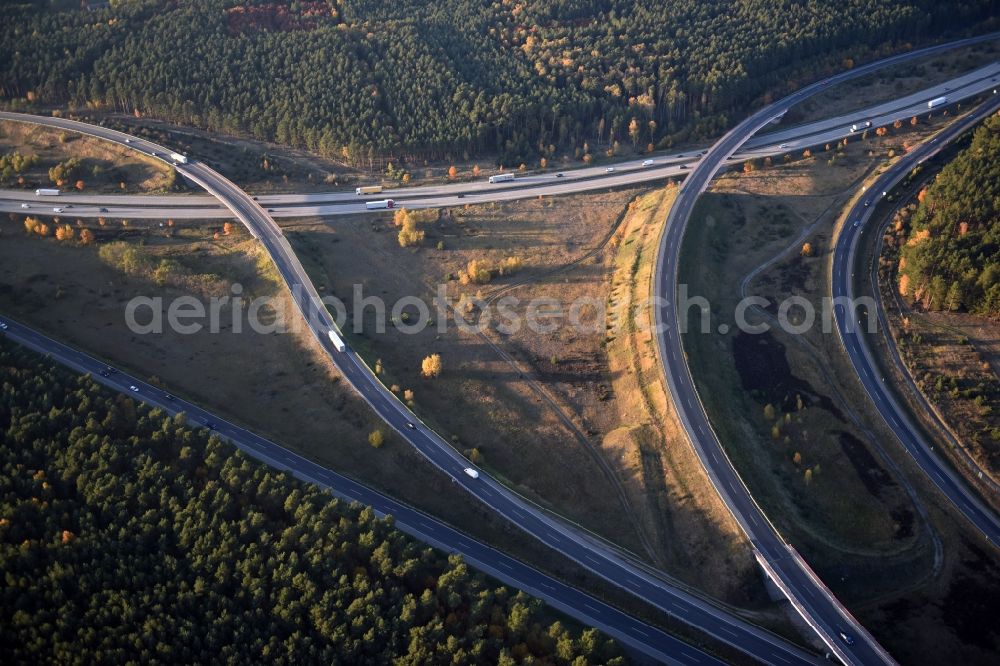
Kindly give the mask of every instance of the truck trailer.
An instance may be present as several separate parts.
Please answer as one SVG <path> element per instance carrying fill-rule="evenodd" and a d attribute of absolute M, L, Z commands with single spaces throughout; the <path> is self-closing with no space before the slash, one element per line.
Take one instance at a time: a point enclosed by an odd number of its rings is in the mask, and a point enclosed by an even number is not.
<path fill-rule="evenodd" d="M 170 153 L 170 157 L 175 163 L 184 164 L 188 164 L 188 158 L 185 156 L 176 152 Z"/>
<path fill-rule="evenodd" d="M 41 188 L 35 190 L 35 196 L 58 196 L 60 193 L 60 189 L 48 188 Z"/>
<path fill-rule="evenodd" d="M 356 195 L 360 195 L 381 193 L 383 190 L 383 185 L 373 185 L 371 186 L 364 186 L 356 188 Z"/>
<path fill-rule="evenodd" d="M 337 333 L 334 329 L 329 329 L 328 336 L 331 341 L 338 352 L 343 352 L 346 350 L 346 346 L 344 342 Z"/>
<path fill-rule="evenodd" d="M 927 103 L 927 108 L 933 108 L 944 105 L 948 103 L 948 99 L 946 96 L 942 96 L 931 100 Z"/>
<path fill-rule="evenodd" d="M 369 210 L 386 209 L 390 209 L 394 208 L 394 201 L 391 199 L 383 199 L 385 200 L 367 201 L 366 204 L 366 209 Z"/>
<path fill-rule="evenodd" d="M 511 173 L 507 173 L 503 174 L 500 174 L 489 177 L 488 182 L 491 184 L 503 182 L 512 181 L 515 179 L 515 174 Z"/>

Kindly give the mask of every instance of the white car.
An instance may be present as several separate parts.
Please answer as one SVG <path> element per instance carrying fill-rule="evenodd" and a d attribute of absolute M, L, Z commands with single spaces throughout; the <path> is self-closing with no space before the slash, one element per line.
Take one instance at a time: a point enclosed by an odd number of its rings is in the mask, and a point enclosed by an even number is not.
<path fill-rule="evenodd" d="M 779 149 L 781 149 L 782 150 L 787 148 L 788 146 L 788 144 L 784 143 L 779 145 Z"/>
<path fill-rule="evenodd" d="M 61 213 L 65 210 L 63 208 L 59 207 L 54 207 L 53 210 L 53 212 L 57 213 Z"/>
<path fill-rule="evenodd" d="M 131 139 L 130 138 L 126 138 L 125 141 L 125 143 L 131 143 Z"/>
<path fill-rule="evenodd" d="M 8 329 L 8 325 L 6 322 L 0 321 L 0 330 L 6 330 Z"/>
<path fill-rule="evenodd" d="M 30 205 L 26 203 L 22 203 L 21 206 L 22 209 L 29 209 L 30 207 Z"/>
<path fill-rule="evenodd" d="M 654 164 L 654 160 L 650 159 L 648 159 L 643 161 L 642 166 L 650 166 Z"/>
<path fill-rule="evenodd" d="M 129 388 L 129 390 L 135 393 L 137 393 L 139 392 L 139 388 L 135 385 L 130 385 Z"/>
<path fill-rule="evenodd" d="M 472 468 L 465 468 L 464 471 L 465 474 L 474 479 L 479 479 L 479 472 Z"/>
<path fill-rule="evenodd" d="M 607 173 L 612 173 L 615 171 L 615 167 L 611 166 L 612 167 L 607 167 L 606 170 Z"/>

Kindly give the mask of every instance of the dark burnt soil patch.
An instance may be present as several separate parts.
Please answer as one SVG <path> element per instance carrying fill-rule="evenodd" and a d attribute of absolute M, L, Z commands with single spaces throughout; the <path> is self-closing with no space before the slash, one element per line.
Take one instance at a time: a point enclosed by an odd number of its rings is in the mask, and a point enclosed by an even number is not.
<path fill-rule="evenodd" d="M 761 286 L 776 290 L 784 294 L 798 294 L 806 291 L 806 283 L 812 271 L 805 258 L 797 256 L 781 264 L 776 272 L 777 277 L 770 275 L 760 279 Z M 778 303 L 770 303 L 767 309 L 773 313 L 777 313 Z"/>
<path fill-rule="evenodd" d="M 891 511 L 891 515 L 897 526 L 895 534 L 895 539 L 907 539 L 913 536 L 914 515 L 912 511 L 905 507 L 897 507 Z"/>
<path fill-rule="evenodd" d="M 760 405 L 771 404 L 786 412 L 796 409 L 796 397 L 801 397 L 804 406 L 817 406 L 828 411 L 840 420 L 844 420 L 843 415 L 828 396 L 818 393 L 809 383 L 793 374 L 786 357 L 785 346 L 769 332 L 754 334 L 740 332 L 733 340 L 734 361 L 744 390 Z"/>
<path fill-rule="evenodd" d="M 850 433 L 841 431 L 838 438 L 843 452 L 854 468 L 858 476 L 868 491 L 876 498 L 880 497 L 883 490 L 895 485 L 893 479 L 878 462 L 861 440 Z M 912 515 L 909 520 L 912 524 Z"/>
<path fill-rule="evenodd" d="M 962 642 L 994 652 L 1000 650 L 1000 624 L 995 620 L 1000 614 L 1000 588 L 997 584 L 997 571 L 990 577 L 960 576 L 951 585 L 947 595 L 941 603 L 941 614 L 945 622 Z"/>

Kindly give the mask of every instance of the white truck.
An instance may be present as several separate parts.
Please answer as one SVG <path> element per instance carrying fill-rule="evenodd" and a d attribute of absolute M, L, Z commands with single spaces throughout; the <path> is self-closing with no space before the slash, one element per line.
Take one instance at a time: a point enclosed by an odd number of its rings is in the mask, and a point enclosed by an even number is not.
<path fill-rule="evenodd" d="M 927 103 L 927 107 L 932 109 L 933 108 L 947 104 L 948 100 L 947 96 L 942 96 L 931 100 Z"/>
<path fill-rule="evenodd" d="M 170 153 L 170 157 L 175 163 L 184 164 L 188 164 L 188 158 L 182 154 L 175 152 Z"/>
<path fill-rule="evenodd" d="M 346 350 L 346 346 L 344 342 L 337 333 L 334 329 L 329 329 L 328 336 L 331 341 L 338 352 L 343 352 Z"/>
<path fill-rule="evenodd" d="M 478 471 L 472 468 L 465 468 L 464 471 L 465 474 L 474 479 L 478 479 L 480 475 Z"/>
<path fill-rule="evenodd" d="M 491 184 L 499 183 L 503 182 L 512 181 L 516 178 L 514 173 L 503 173 L 505 174 L 500 174 L 489 177 L 488 182 Z"/>
<path fill-rule="evenodd" d="M 60 193 L 60 189 L 48 188 L 41 188 L 35 190 L 35 196 L 58 196 Z"/>
<path fill-rule="evenodd" d="M 863 121 L 865 122 L 853 124 L 851 127 L 851 132 L 857 132 L 857 131 L 870 128 L 872 125 L 871 121 Z"/>
<path fill-rule="evenodd" d="M 365 205 L 367 210 L 388 209 L 394 208 L 394 200 L 390 199 L 385 199 L 383 200 L 367 201 Z"/>
<path fill-rule="evenodd" d="M 382 185 L 373 185 L 371 186 L 364 186 L 356 188 L 356 195 L 375 194 L 380 193 L 384 190 Z"/>

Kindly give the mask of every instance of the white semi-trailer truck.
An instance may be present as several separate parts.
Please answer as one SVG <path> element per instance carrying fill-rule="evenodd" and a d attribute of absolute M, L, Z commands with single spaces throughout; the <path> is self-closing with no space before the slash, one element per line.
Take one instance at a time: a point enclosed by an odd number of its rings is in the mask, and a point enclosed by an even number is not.
<path fill-rule="evenodd" d="M 185 156 L 176 152 L 170 153 L 170 157 L 175 163 L 184 164 L 188 164 L 188 158 Z"/>
<path fill-rule="evenodd" d="M 35 190 L 35 196 L 58 196 L 60 193 L 60 189 L 48 188 L 41 188 Z"/>
<path fill-rule="evenodd" d="M 931 100 L 927 103 L 927 108 L 933 108 L 944 105 L 948 103 L 948 99 L 946 96 L 942 96 Z"/>
<path fill-rule="evenodd" d="M 334 329 L 330 329 L 328 332 L 328 336 L 331 341 L 338 352 L 343 352 L 346 350 L 346 346 L 344 342 Z"/>
<path fill-rule="evenodd" d="M 500 174 L 489 177 L 488 182 L 491 184 L 503 182 L 512 181 L 515 179 L 515 174 L 511 173 L 507 173 L 503 174 Z"/>
<path fill-rule="evenodd" d="M 390 209 L 394 208 L 394 201 L 391 199 L 383 199 L 385 200 L 367 201 L 366 204 L 366 209 L 369 210 L 386 209 Z"/>

